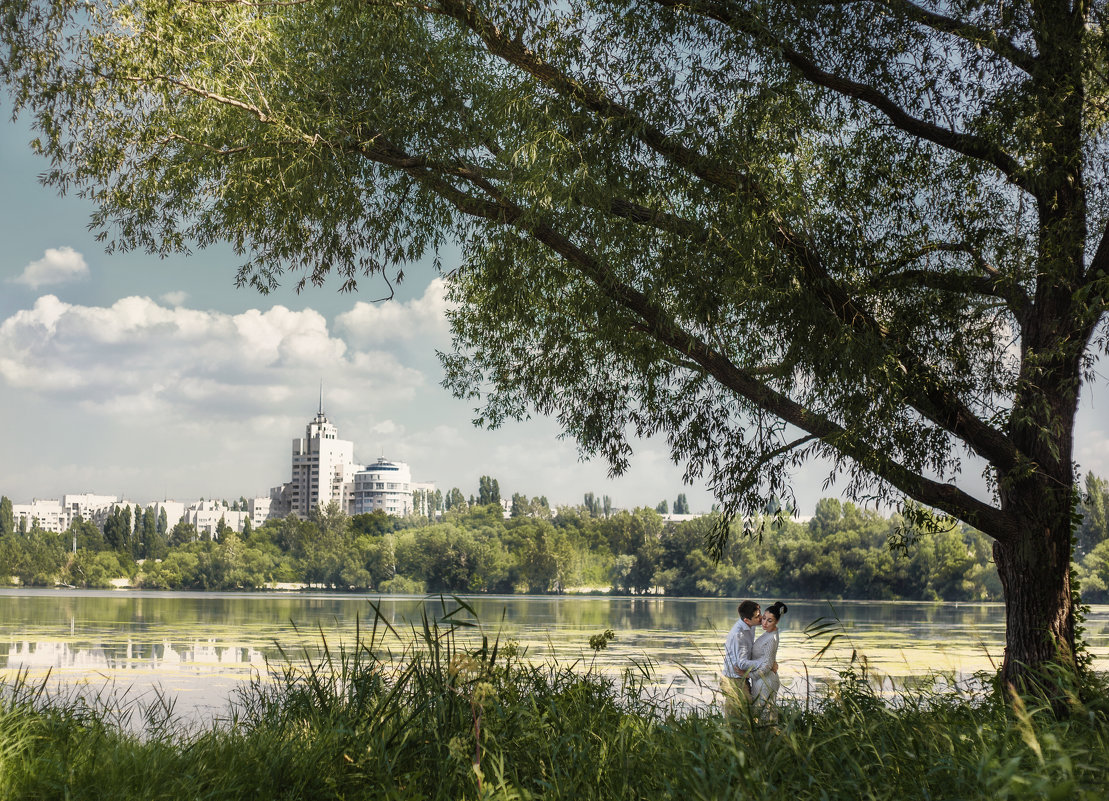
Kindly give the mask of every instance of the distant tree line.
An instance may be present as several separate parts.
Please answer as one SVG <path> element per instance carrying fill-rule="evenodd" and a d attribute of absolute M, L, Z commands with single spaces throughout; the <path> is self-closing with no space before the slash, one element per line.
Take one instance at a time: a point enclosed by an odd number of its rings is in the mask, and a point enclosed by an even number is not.
<path fill-rule="evenodd" d="M 455 592 L 548 593 L 591 587 L 626 594 L 662 593 L 679 596 L 763 596 L 908 600 L 998 600 L 1002 592 L 991 558 L 991 541 L 966 525 L 918 531 L 897 515 L 887 516 L 833 499 L 822 499 L 808 522 L 791 521 L 759 538 L 734 534 L 719 561 L 711 559 L 705 540 L 717 520 L 716 513 L 680 522 L 667 522 L 656 509 L 613 510 L 610 499 L 587 494 L 582 505 L 551 510 L 546 498 L 514 494 L 506 518 L 495 480 L 484 477 L 472 504 L 451 490 L 451 507 L 432 517 L 423 512 L 396 519 L 380 511 L 348 517 L 333 504 L 303 520 L 293 516 L 238 533 L 222 524 L 214 537 L 200 536 L 192 524 L 180 523 L 167 531 L 166 520 L 140 508 L 118 507 L 101 528 L 78 519 L 65 534 L 45 532 L 35 522 L 24 532 L 15 527 L 9 499 L 0 498 L 0 580 L 38 586 L 104 587 L 119 577 L 145 588 L 214 590 L 263 588 L 287 581 L 323 588 L 391 593 Z M 1109 602 L 1109 483 L 1090 474 L 1086 479 L 1076 534 L 1076 573 L 1088 602 Z M 682 495 L 676 508 L 687 508 Z"/>
<path fill-rule="evenodd" d="M 479 488 L 476 496 L 471 494 L 468 499 L 461 489 L 454 487 L 445 493 L 440 490 L 418 490 L 414 492 L 414 509 L 436 520 L 443 512 L 452 511 L 459 512 L 475 506 L 503 504 L 498 480 L 483 474 L 479 479 Z M 550 510 L 550 505 L 545 495 L 529 498 L 524 494 L 513 493 L 508 507 L 513 517 L 541 514 L 540 510 Z M 615 511 L 609 495 L 597 497 L 592 491 L 584 494 L 582 506 L 592 515 L 608 517 Z M 673 502 L 673 514 L 684 515 L 693 513 L 685 494 L 680 492 Z M 659 514 L 666 515 L 670 513 L 670 503 L 665 499 L 654 507 Z"/>

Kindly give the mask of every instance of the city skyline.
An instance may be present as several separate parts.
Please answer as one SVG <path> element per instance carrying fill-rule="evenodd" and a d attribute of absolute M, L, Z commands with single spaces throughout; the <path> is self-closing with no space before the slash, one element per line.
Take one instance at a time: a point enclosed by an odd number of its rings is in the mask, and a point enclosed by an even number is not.
<path fill-rule="evenodd" d="M 475 494 L 480 475 L 497 477 L 504 494 L 546 495 L 554 505 L 580 503 L 585 492 L 610 496 L 618 507 L 651 506 L 685 492 L 694 511 L 706 511 L 714 501 L 704 484 L 685 485 L 661 438 L 638 443 L 627 475 L 610 481 L 602 461 L 579 463 L 575 443 L 561 438 L 556 422 L 539 418 L 489 431 L 472 427 L 472 403 L 454 399 L 438 384 L 442 374 L 434 351 L 449 349 L 444 285 L 430 263 L 412 264 L 391 301 L 373 303 L 390 289 L 378 279 L 366 279 L 355 295 L 337 292 L 338 282 L 295 293 L 295 275 L 268 297 L 233 285 L 238 258 L 225 246 L 160 261 L 141 253 L 108 254 L 86 227 L 91 206 L 77 197 L 58 197 L 34 180 L 46 166 L 29 152 L 27 127 L 6 122 L 0 135 L 0 170 L 7 178 L 0 202 L 0 232 L 7 246 L 0 262 L 0 413 L 10 422 L 0 492 L 14 499 L 48 498 L 66 493 L 97 492 L 138 499 L 261 496 L 285 477 L 287 441 L 316 406 L 319 381 L 324 380 L 325 402 L 350 439 L 371 452 L 355 454 L 364 463 L 382 452 L 412 465 L 422 480 Z M 1109 476 L 1109 396 L 1103 371 L 1084 388 L 1075 451 L 1081 470 Z M 819 497 L 840 495 L 836 487 L 823 488 L 827 470 L 816 465 L 799 473 L 795 484 L 800 514 L 809 514 Z M 444 270 L 458 266 L 458 254 L 442 253 Z M 976 478 L 982 468 L 968 460 L 963 475 Z"/>

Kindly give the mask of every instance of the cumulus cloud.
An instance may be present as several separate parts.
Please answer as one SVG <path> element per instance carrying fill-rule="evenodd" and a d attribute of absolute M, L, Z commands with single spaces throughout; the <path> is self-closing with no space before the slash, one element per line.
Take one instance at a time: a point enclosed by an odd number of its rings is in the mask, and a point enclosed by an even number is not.
<path fill-rule="evenodd" d="M 553 502 L 579 502 L 584 490 L 612 495 L 619 505 L 674 496 L 681 483 L 677 470 L 653 459 L 618 483 L 606 482 L 604 463 L 580 464 L 573 442 L 558 439 L 558 424 L 542 419 L 489 432 L 472 429 L 470 404 L 454 401 L 436 385 L 438 374 L 421 356 L 447 334 L 442 281 L 435 281 L 421 297 L 405 303 L 359 304 L 332 322 L 316 311 L 276 307 L 231 314 L 186 308 L 172 297 L 127 297 L 105 306 L 70 304 L 51 294 L 0 321 L 0 388 L 0 407 L 6 419 L 18 421 L 5 444 L 11 462 L 22 468 L 9 477 L 8 497 L 29 497 L 83 491 L 121 494 L 141 500 L 262 494 L 289 478 L 290 438 L 301 436 L 316 407 L 320 380 L 324 382 L 324 409 L 343 437 L 354 442 L 356 460 L 371 461 L 380 454 L 410 462 L 415 478 L 474 491 L 480 474 L 498 476 L 504 493 L 546 494 Z"/>
<path fill-rule="evenodd" d="M 13 388 L 42 395 L 106 415 L 156 416 L 182 420 L 222 418 L 242 420 L 283 414 L 323 378 L 339 397 L 354 403 L 387 403 L 411 398 L 426 381 L 420 372 L 407 367 L 386 351 L 352 349 L 330 332 L 326 318 L 314 310 L 293 311 L 282 306 L 234 314 L 166 307 L 149 298 L 128 296 L 107 307 L 73 305 L 48 295 L 0 323 L 0 379 Z"/>
<path fill-rule="evenodd" d="M 376 434 L 393 434 L 398 432 L 399 428 L 396 422 L 392 420 L 384 420 L 372 426 L 371 431 Z"/>
<path fill-rule="evenodd" d="M 188 293 L 182 290 L 177 290 L 165 293 L 160 296 L 160 300 L 171 306 L 182 306 L 189 297 Z"/>
<path fill-rule="evenodd" d="M 20 275 L 11 280 L 16 283 L 23 284 L 33 289 L 48 285 L 54 285 L 87 278 L 90 270 L 82 254 L 69 247 L 60 248 L 50 248 L 45 251 L 43 258 L 29 263 Z"/>
<path fill-rule="evenodd" d="M 363 344 L 418 339 L 429 339 L 445 343 L 449 330 L 446 318 L 447 304 L 444 279 L 436 278 L 431 281 L 421 297 L 405 302 L 392 301 L 377 303 L 358 302 L 349 312 L 339 315 L 336 319 L 336 329 L 344 331 L 349 341 Z"/>

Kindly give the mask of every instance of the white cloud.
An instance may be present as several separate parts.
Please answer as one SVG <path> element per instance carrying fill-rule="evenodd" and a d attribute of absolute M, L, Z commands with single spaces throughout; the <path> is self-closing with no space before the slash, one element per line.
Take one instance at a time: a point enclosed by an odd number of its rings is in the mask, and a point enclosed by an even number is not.
<path fill-rule="evenodd" d="M 353 409 L 366 404 L 382 405 L 411 398 L 426 382 L 421 373 L 402 364 L 389 352 L 353 350 L 329 331 L 327 320 L 315 310 L 294 311 L 282 306 L 233 314 L 166 307 L 144 297 L 126 297 L 107 307 L 72 305 L 49 294 L 0 323 L 0 378 L 12 388 L 71 404 L 99 415 L 181 421 L 219 418 L 248 423 L 254 418 L 287 415 L 289 404 L 311 399 L 321 377 L 329 388 L 328 403 Z"/>
<path fill-rule="evenodd" d="M 390 301 L 378 303 L 357 302 L 352 310 L 336 317 L 336 328 L 346 333 L 348 341 L 369 344 L 401 340 L 428 339 L 445 343 L 449 329 L 446 318 L 447 304 L 445 282 L 440 277 L 431 281 L 421 297 L 405 302 Z"/>
<path fill-rule="evenodd" d="M 188 293 L 182 290 L 177 290 L 164 293 L 160 297 L 161 300 L 168 305 L 173 306 L 182 306 L 189 296 Z"/>
<path fill-rule="evenodd" d="M 405 303 L 359 304 L 332 323 L 318 311 L 276 307 L 229 314 L 167 305 L 145 297 L 127 297 L 107 306 L 69 304 L 50 294 L 0 322 L 0 390 L 0 413 L 14 424 L 5 445 L 9 460 L 22 469 L 7 478 L 6 495 L 23 498 L 80 491 L 124 494 L 143 501 L 157 497 L 233 497 L 263 493 L 289 478 L 290 439 L 303 435 L 305 423 L 315 413 L 319 383 L 323 379 L 325 413 L 355 445 L 355 458 L 367 462 L 381 454 L 410 462 L 415 478 L 476 493 L 479 475 L 498 477 L 503 494 L 545 495 L 554 503 L 578 503 L 585 491 L 611 496 L 617 506 L 651 505 L 685 491 L 696 510 L 712 505 L 703 487 L 685 488 L 661 441 L 640 444 L 628 475 L 609 482 L 603 461 L 581 463 L 572 440 L 558 439 L 559 425 L 548 418 L 509 424 L 493 432 L 473 429 L 471 403 L 454 400 L 437 385 L 437 370 L 420 356 L 437 336 L 446 339 L 442 282 L 436 281 L 421 298 Z"/>
<path fill-rule="evenodd" d="M 168 305 L 179 297 L 127 297 L 105 306 L 72 304 L 49 294 L 0 321 L 0 394 L 0 413 L 22 422 L 8 443 L 12 457 L 29 466 L 8 489 L 28 497 L 93 488 L 145 498 L 252 494 L 289 479 L 289 440 L 300 435 L 315 409 L 321 379 L 325 412 L 355 446 L 355 456 L 366 461 L 382 453 L 409 460 L 420 477 L 448 476 L 456 471 L 447 465 L 459 461 L 467 482 L 486 433 L 467 428 L 468 409 L 437 387 L 437 368 L 429 357 L 436 337 L 446 338 L 441 281 L 419 298 L 408 303 L 359 304 L 342 316 L 346 325 L 334 324 L 314 309 L 296 310 L 280 306 L 232 314 Z M 69 464 L 63 472 L 30 469 L 48 459 L 50 465 Z"/>
<path fill-rule="evenodd" d="M 371 429 L 372 432 L 378 434 L 392 434 L 398 432 L 398 425 L 392 420 L 384 420 L 374 425 Z"/>
<path fill-rule="evenodd" d="M 89 269 L 82 254 L 69 247 L 60 248 L 50 248 L 45 251 L 43 258 L 30 263 L 20 275 L 11 280 L 34 289 L 47 285 L 60 284 L 89 277 Z"/>

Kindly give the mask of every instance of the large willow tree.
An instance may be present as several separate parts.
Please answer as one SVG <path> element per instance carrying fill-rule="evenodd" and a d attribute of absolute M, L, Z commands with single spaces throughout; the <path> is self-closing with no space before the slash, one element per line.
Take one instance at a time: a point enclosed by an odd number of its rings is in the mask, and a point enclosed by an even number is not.
<path fill-rule="evenodd" d="M 476 401 L 484 424 L 533 413 L 555 416 L 586 453 L 604 455 L 616 473 L 626 467 L 630 434 L 665 436 L 676 460 L 713 487 L 729 515 L 744 514 L 787 492 L 792 468 L 821 456 L 857 497 L 920 504 L 966 521 L 991 535 L 1007 600 L 1006 678 L 1023 683 L 1042 664 L 1074 659 L 1074 609 L 1069 574 L 1074 500 L 1073 429 L 1079 393 L 1104 348 L 1109 262 L 1105 124 L 1109 75 L 1104 2 L 845 0 L 273 0 L 4 0 L 2 69 L 50 164 L 46 183 L 90 197 L 109 246 L 164 253 L 229 239 L 245 260 L 237 280 L 265 291 L 290 272 L 302 284 L 335 276 L 345 290 L 366 276 L 396 277 L 405 264 L 447 242 L 461 243 L 464 261 L 450 272 L 455 349 L 444 358 L 450 389 Z"/>

